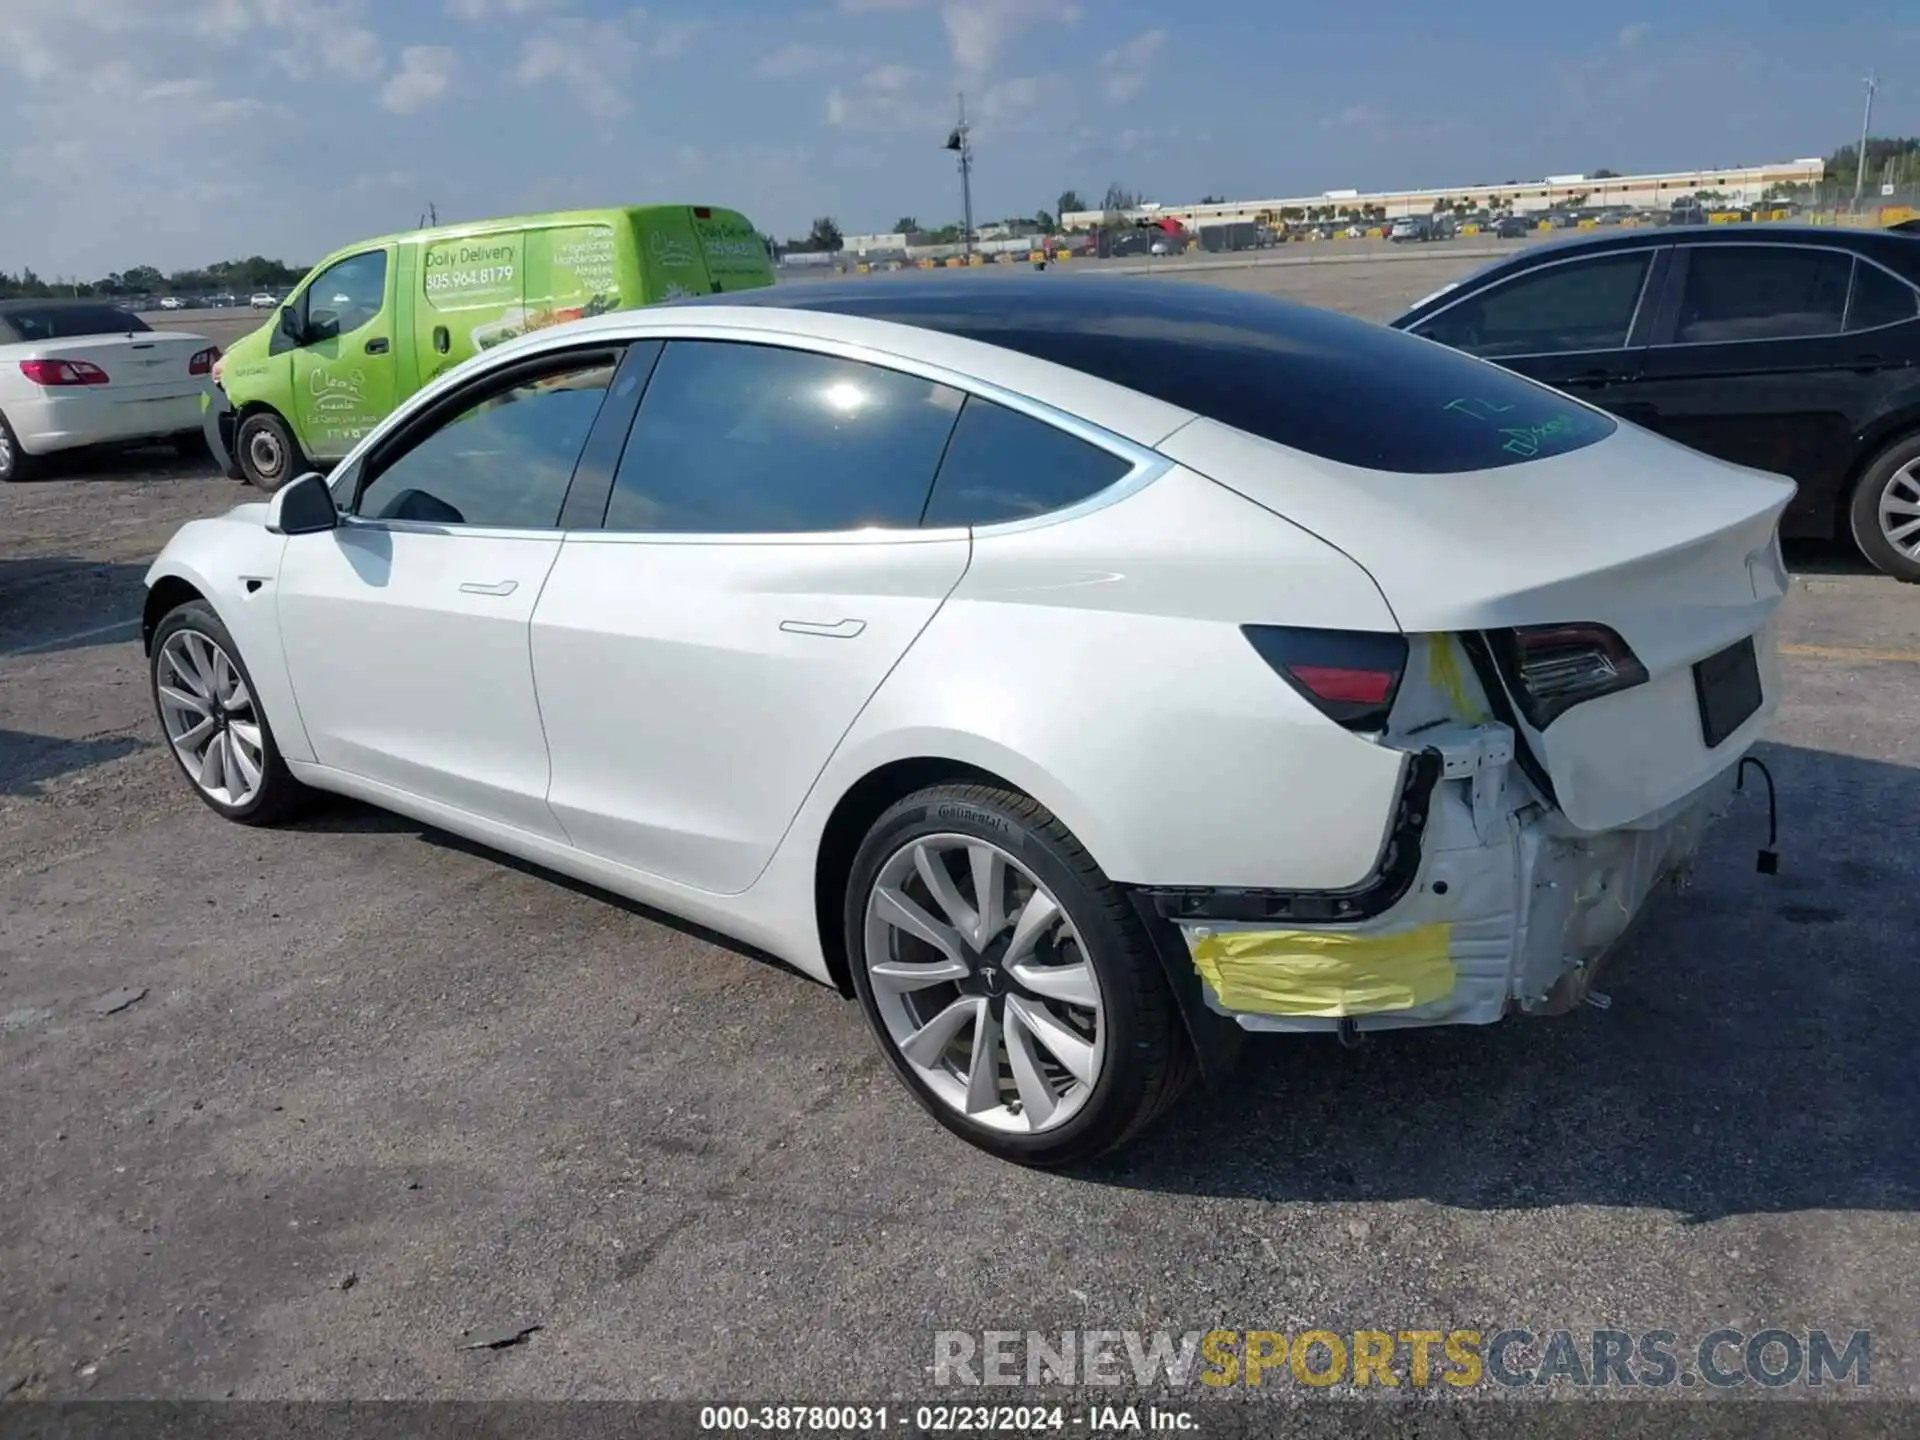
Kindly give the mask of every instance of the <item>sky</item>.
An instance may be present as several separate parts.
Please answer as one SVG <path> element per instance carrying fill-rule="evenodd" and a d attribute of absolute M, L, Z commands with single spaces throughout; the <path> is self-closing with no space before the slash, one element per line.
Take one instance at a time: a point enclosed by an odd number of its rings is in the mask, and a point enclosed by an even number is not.
<path fill-rule="evenodd" d="M 1095 203 L 1113 181 L 1163 202 L 1494 182 L 1606 167 L 1628 173 L 1821 156 L 1858 138 L 1867 70 L 1882 74 L 1874 133 L 1920 134 L 1920 10 L 1909 0 L 1856 9 L 1843 0 L 1626 0 L 1627 7 L 1500 0 L 1386 0 L 1300 6 L 1272 0 L 786 0 L 660 0 L 643 8 L 613 0 L 0 0 L 0 269 L 88 279 L 144 262 L 169 270 L 258 253 L 300 264 L 369 235 L 414 227 L 431 203 L 443 222 L 552 209 L 658 201 L 727 204 L 784 237 L 829 214 L 849 233 L 889 230 L 903 215 L 937 226 L 961 215 L 955 157 L 941 149 L 963 90 L 974 129 L 976 221 L 1052 209 L 1068 187 Z"/>

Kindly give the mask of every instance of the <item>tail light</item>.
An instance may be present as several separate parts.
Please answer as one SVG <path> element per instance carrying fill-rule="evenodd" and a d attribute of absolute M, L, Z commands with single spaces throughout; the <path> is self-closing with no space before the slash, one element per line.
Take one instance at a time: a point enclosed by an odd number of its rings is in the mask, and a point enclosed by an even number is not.
<path fill-rule="evenodd" d="M 197 376 L 212 374 L 216 363 L 220 359 L 221 353 L 219 346 L 212 346 L 197 352 L 189 358 L 189 374 Z"/>
<path fill-rule="evenodd" d="M 697 206 L 692 208 L 694 217 L 698 219 L 710 219 L 712 214 L 711 207 Z"/>
<path fill-rule="evenodd" d="M 1554 719 L 1577 704 L 1646 683 L 1649 677 L 1645 667 L 1617 631 L 1598 623 L 1574 623 L 1517 628 L 1488 635 L 1521 712 L 1533 729 L 1544 730 Z"/>
<path fill-rule="evenodd" d="M 1241 628 L 1255 650 L 1282 678 L 1326 716 L 1344 728 L 1358 733 L 1384 730 L 1407 663 L 1409 648 L 1405 636 L 1397 633 L 1357 632 L 1272 626 L 1250 625 Z"/>
<path fill-rule="evenodd" d="M 104 385 L 109 383 L 109 377 L 105 371 L 90 362 L 82 360 L 39 359 L 19 361 L 19 369 L 28 380 L 44 387 L 60 387 Z"/>

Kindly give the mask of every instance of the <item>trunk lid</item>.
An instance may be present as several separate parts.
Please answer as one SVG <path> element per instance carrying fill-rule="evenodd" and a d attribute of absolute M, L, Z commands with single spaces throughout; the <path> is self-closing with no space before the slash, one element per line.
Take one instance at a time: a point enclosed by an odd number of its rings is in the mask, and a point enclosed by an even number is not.
<path fill-rule="evenodd" d="M 108 374 L 108 384 L 92 388 L 115 401 L 140 401 L 194 394 L 209 383 L 208 377 L 190 374 L 190 358 L 214 343 L 204 337 L 176 332 L 152 331 L 121 335 L 95 335 L 64 338 L 18 347 L 19 359 L 69 360 L 89 362 Z"/>
<path fill-rule="evenodd" d="M 1578 703 L 1537 730 L 1519 715 L 1515 722 L 1545 769 L 1567 820 L 1583 830 L 1607 830 L 1644 820 L 1703 785 L 1742 753 L 1777 706 L 1778 679 L 1771 617 L 1788 589 L 1777 541 L 1777 520 L 1796 490 L 1792 481 L 1718 462 L 1626 423 L 1603 441 L 1560 455 L 1489 470 L 1455 474 L 1400 474 L 1360 469 L 1311 457 L 1202 419 L 1162 442 L 1161 451 L 1327 540 L 1370 571 L 1404 631 L 1417 633 L 1468 633 L 1590 622 L 1615 630 L 1647 671 L 1646 682 Z M 1707 744 L 1694 666 L 1751 637 L 1756 644 L 1762 704 L 1716 745 Z"/>

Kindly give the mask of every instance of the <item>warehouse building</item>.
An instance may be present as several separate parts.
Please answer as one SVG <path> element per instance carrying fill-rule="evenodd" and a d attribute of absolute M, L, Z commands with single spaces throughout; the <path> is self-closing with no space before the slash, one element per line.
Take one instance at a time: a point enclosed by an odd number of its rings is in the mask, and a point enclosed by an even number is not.
<path fill-rule="evenodd" d="M 1429 214 L 1442 205 L 1532 214 L 1559 207 L 1668 209 L 1674 201 L 1704 191 L 1718 193 L 1732 206 L 1755 205 L 1782 186 L 1816 186 L 1824 177 L 1824 161 L 1816 158 L 1760 165 L 1641 175 L 1560 174 L 1533 181 L 1380 192 L 1341 189 L 1308 196 L 1189 205 L 1144 205 L 1126 212 L 1127 219 L 1175 218 L 1190 228 L 1247 221 L 1271 223 L 1280 218 L 1339 216 L 1350 211 L 1388 219 Z M 1070 230 L 1096 226 L 1111 218 L 1101 211 L 1075 211 L 1059 217 Z"/>

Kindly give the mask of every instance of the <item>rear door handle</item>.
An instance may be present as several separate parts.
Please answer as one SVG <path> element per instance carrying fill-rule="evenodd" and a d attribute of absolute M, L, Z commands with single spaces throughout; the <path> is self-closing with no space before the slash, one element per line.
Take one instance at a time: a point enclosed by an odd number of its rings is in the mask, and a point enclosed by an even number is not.
<path fill-rule="evenodd" d="M 446 326 L 435 326 L 432 335 L 433 345 L 436 352 L 443 355 L 450 352 L 450 332 Z"/>
<path fill-rule="evenodd" d="M 459 590 L 464 593 L 479 595 L 502 597 L 512 594 L 517 588 L 517 581 L 507 580 L 493 583 L 464 582 L 459 585 Z"/>
<path fill-rule="evenodd" d="M 389 339 L 382 337 L 378 337 L 367 340 L 364 349 L 367 354 L 386 354 L 390 347 Z"/>
<path fill-rule="evenodd" d="M 810 635 L 827 638 L 854 638 L 864 631 L 865 621 L 857 619 L 845 619 L 835 623 L 813 622 L 789 619 L 780 622 L 780 629 L 786 633 Z"/>

